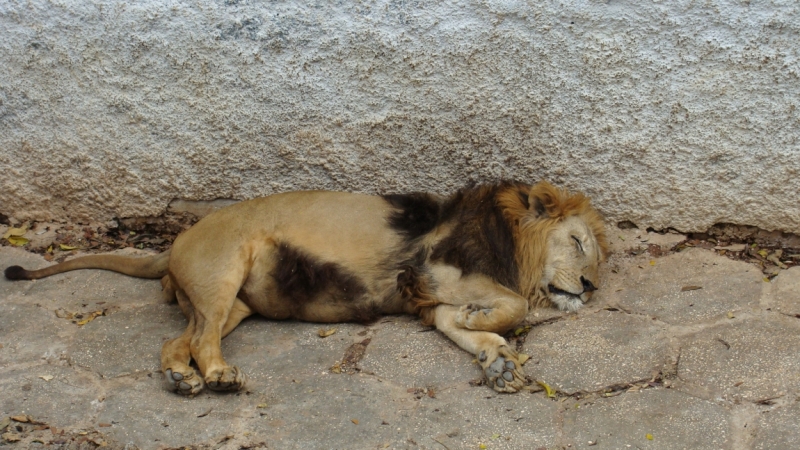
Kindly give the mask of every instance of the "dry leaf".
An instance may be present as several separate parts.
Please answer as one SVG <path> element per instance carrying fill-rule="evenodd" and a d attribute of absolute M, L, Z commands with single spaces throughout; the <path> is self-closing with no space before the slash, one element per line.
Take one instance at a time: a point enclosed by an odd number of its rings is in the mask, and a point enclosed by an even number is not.
<path fill-rule="evenodd" d="M 78 247 L 66 245 L 67 244 L 59 244 L 60 249 L 65 251 L 74 250 L 78 248 Z"/>
<path fill-rule="evenodd" d="M 655 266 L 656 265 L 656 261 L 654 260 L 652 260 L 648 263 L 652 266 Z"/>
<path fill-rule="evenodd" d="M 97 311 L 90 313 L 89 316 L 84 319 L 77 322 L 76 323 L 78 326 L 82 326 L 92 321 L 93 320 L 97 317 L 102 316 L 104 315 L 104 311 Z"/>
<path fill-rule="evenodd" d="M 653 440 L 653 435 L 648 433 L 648 434 L 645 435 L 646 439 L 649 440 Z"/>
<path fill-rule="evenodd" d="M 3 236 L 4 239 L 9 239 L 9 237 L 17 236 L 15 237 L 23 236 L 27 230 L 28 226 L 27 222 L 26 224 L 25 223 L 22 227 L 16 228 L 9 228 L 5 234 Z"/>
<path fill-rule="evenodd" d="M 7 238 L 7 239 L 9 243 L 15 246 L 23 246 L 29 242 L 30 241 L 26 238 L 17 236 L 11 236 Z"/>
<path fill-rule="evenodd" d="M 736 318 L 735 317 L 735 316 L 733 312 L 731 311 L 730 310 L 727 314 L 727 318 L 730 319 Z"/>
<path fill-rule="evenodd" d="M 3 433 L 1 437 L 6 441 L 9 442 L 17 442 L 21 440 L 21 436 L 17 434 L 12 432 Z"/>
<path fill-rule="evenodd" d="M 268 407 L 268 404 L 266 403 L 261 403 L 257 405 L 258 410 L 259 409 L 263 409 Z"/>
<path fill-rule="evenodd" d="M 520 365 L 524 365 L 530 358 L 530 356 L 526 354 L 522 353 L 521 352 L 518 356 L 518 358 Z"/>
<path fill-rule="evenodd" d="M 731 244 L 733 245 L 723 246 L 716 246 L 715 249 L 717 250 L 721 250 L 735 252 L 740 252 L 745 250 L 746 246 L 745 244 Z"/>
<path fill-rule="evenodd" d="M 356 419 L 351 419 L 351 422 L 355 424 L 356 425 L 360 424 L 358 423 L 360 422 Z"/>
<path fill-rule="evenodd" d="M 501 435 L 496 433 L 492 435 L 491 438 L 492 439 L 494 440 L 500 437 L 500 436 Z"/>
<path fill-rule="evenodd" d="M 555 398 L 556 396 L 556 391 L 550 386 L 546 383 L 542 381 L 537 381 L 538 384 L 543 387 L 546 393 L 547 397 L 551 398 Z"/>
<path fill-rule="evenodd" d="M 691 285 L 689 286 L 684 286 L 681 288 L 681 292 L 688 291 L 697 290 L 702 289 L 702 286 L 697 286 Z"/>
<path fill-rule="evenodd" d="M 514 336 L 518 336 L 531 330 L 531 326 L 526 326 L 524 327 L 517 328 L 514 332 Z"/>
<path fill-rule="evenodd" d="M 101 427 L 110 427 L 113 425 L 110 423 L 99 423 L 98 426 Z"/>
<path fill-rule="evenodd" d="M 48 381 L 52 380 L 54 377 L 51 375 L 41 375 L 43 376 L 39 376 L 39 378 L 44 379 L 42 380 Z"/>
<path fill-rule="evenodd" d="M 11 420 L 22 423 L 26 423 L 31 422 L 31 417 L 27 415 L 19 415 L 15 416 L 11 416 Z"/>
<path fill-rule="evenodd" d="M 318 331 L 318 335 L 322 338 L 324 338 L 330 336 L 334 334 L 338 331 L 338 328 L 333 328 L 326 330 L 322 328 L 321 327 Z"/>
<path fill-rule="evenodd" d="M 330 369 L 331 372 L 338 374 L 342 373 L 342 367 L 340 362 L 338 362 L 334 364 Z"/>

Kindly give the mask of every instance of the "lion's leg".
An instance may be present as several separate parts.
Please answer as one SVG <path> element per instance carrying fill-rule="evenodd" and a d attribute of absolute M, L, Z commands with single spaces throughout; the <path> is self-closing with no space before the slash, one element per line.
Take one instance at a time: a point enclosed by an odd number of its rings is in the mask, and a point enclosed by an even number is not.
<path fill-rule="evenodd" d="M 238 297 L 234 303 L 229 314 L 226 322 L 222 330 L 221 337 L 224 338 L 237 327 L 242 320 L 254 313 L 254 311 L 240 299 Z"/>
<path fill-rule="evenodd" d="M 220 283 L 218 288 L 210 292 L 197 292 L 189 293 L 194 308 L 195 330 L 190 342 L 190 348 L 191 354 L 204 378 L 206 385 L 213 390 L 237 390 L 243 387 L 246 380 L 244 374 L 236 367 L 228 365 L 223 357 L 220 345 L 223 332 L 237 300 L 236 295 L 238 287 L 232 288 L 226 292 L 225 283 Z M 234 328 L 244 316 L 238 308 L 233 313 L 233 323 L 228 332 Z"/>
<path fill-rule="evenodd" d="M 200 392 L 204 386 L 203 378 L 190 366 L 191 358 L 190 344 L 192 337 L 195 333 L 196 326 L 193 307 L 184 293 L 179 290 L 175 292 L 180 308 L 189 321 L 188 326 L 181 336 L 164 343 L 161 354 L 161 364 L 162 370 L 168 382 L 174 386 L 176 392 L 185 395 L 194 395 Z"/>
<path fill-rule="evenodd" d="M 516 351 L 508 346 L 504 338 L 494 332 L 467 330 L 455 323 L 461 311 L 459 307 L 448 305 L 438 305 L 434 311 L 434 322 L 437 328 L 462 348 L 476 356 L 483 369 L 489 383 L 496 391 L 510 393 L 519 391 L 525 383 L 525 377 Z"/>
<path fill-rule="evenodd" d="M 162 348 L 161 359 L 162 370 L 168 380 L 175 388 L 177 392 L 186 395 L 194 395 L 201 391 L 204 386 L 203 379 L 189 364 L 191 360 L 191 353 L 190 344 L 196 328 L 195 323 L 194 310 L 186 295 L 179 291 L 176 294 L 180 307 L 189 320 L 189 325 L 181 336 L 166 342 Z M 244 302 L 237 298 L 231 310 L 222 332 L 222 338 L 226 336 L 245 318 L 254 313 Z"/>

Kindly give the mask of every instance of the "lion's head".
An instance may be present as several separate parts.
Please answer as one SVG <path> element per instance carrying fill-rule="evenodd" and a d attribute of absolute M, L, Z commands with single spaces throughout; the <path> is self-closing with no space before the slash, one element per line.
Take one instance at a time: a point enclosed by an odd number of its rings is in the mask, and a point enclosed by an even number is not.
<path fill-rule="evenodd" d="M 514 224 L 517 247 L 517 260 L 520 270 L 520 292 L 529 299 L 532 306 L 538 306 L 550 302 L 562 310 L 575 311 L 591 298 L 592 294 L 600 285 L 598 274 L 599 265 L 604 259 L 607 249 L 603 220 L 599 213 L 591 206 L 588 198 L 580 193 L 572 194 L 543 181 L 530 188 L 528 195 L 509 195 L 502 200 L 506 217 Z"/>

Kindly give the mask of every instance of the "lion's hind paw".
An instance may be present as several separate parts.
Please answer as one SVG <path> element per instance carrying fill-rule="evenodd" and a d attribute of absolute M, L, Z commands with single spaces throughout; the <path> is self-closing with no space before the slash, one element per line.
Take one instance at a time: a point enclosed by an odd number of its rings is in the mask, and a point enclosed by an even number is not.
<path fill-rule="evenodd" d="M 167 380 L 174 388 L 177 393 L 189 396 L 193 396 L 202 391 L 204 384 L 203 380 L 191 367 L 186 373 L 175 371 L 171 369 L 166 369 L 164 372 Z"/>
<path fill-rule="evenodd" d="M 489 384 L 498 392 L 509 393 L 519 392 L 525 384 L 525 377 L 522 371 L 521 365 L 515 354 L 509 349 L 504 349 L 500 348 L 500 353 L 495 360 L 487 364 L 486 361 L 485 351 L 481 355 L 484 359 L 482 365 Z"/>
<path fill-rule="evenodd" d="M 238 390 L 244 387 L 246 380 L 245 374 L 237 367 L 233 366 L 229 366 L 220 370 L 216 370 L 205 376 L 206 383 L 210 389 L 217 391 L 223 391 Z"/>

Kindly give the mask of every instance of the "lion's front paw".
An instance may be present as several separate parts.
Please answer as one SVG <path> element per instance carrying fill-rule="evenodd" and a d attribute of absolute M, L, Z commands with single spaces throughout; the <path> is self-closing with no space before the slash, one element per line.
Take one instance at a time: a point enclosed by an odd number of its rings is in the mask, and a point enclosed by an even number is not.
<path fill-rule="evenodd" d="M 208 387 L 213 390 L 219 391 L 238 390 L 245 386 L 246 380 L 246 375 L 237 367 L 231 365 L 220 370 L 215 370 L 205 376 L 205 380 Z"/>
<path fill-rule="evenodd" d="M 489 316 L 493 310 L 492 308 L 484 308 L 479 305 L 473 304 L 470 304 L 461 306 L 456 316 L 455 321 L 458 326 L 468 329 L 484 329 L 483 325 L 489 320 Z"/>
<path fill-rule="evenodd" d="M 187 370 L 181 371 L 174 371 L 171 369 L 166 369 L 164 372 L 167 380 L 175 389 L 177 393 L 184 395 L 194 396 L 202 390 L 204 386 L 203 380 L 196 371 L 188 367 Z"/>
<path fill-rule="evenodd" d="M 516 352 L 505 346 L 498 348 L 494 359 L 489 358 L 486 352 L 482 351 L 478 358 L 485 372 L 489 385 L 499 392 L 510 393 L 518 392 L 524 386 L 525 380 L 524 374 Z"/>

